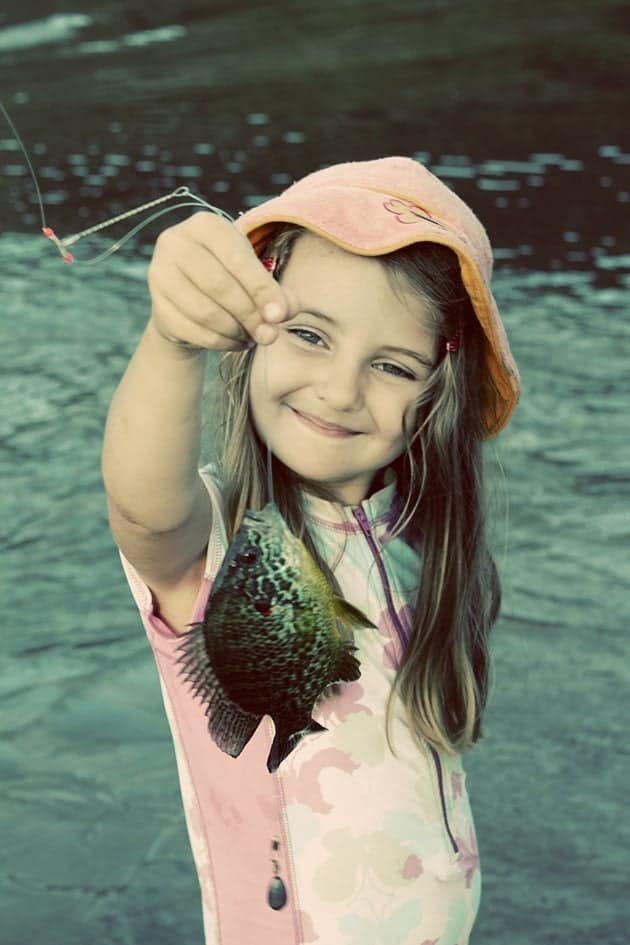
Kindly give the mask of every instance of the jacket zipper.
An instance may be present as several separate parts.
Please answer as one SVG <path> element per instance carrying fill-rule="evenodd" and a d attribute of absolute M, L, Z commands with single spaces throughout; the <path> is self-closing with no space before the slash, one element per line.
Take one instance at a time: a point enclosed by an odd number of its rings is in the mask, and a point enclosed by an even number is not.
<path fill-rule="evenodd" d="M 369 522 L 365 513 L 361 507 L 353 508 L 353 513 L 358 522 L 373 555 L 380 575 L 386 599 L 387 606 L 390 617 L 393 623 L 403 649 L 407 642 L 407 635 L 399 619 L 394 606 L 389 582 L 382 559 L 381 555 L 374 539 Z"/>
<path fill-rule="evenodd" d="M 377 546 L 367 517 L 362 507 L 353 508 L 354 515 L 368 544 L 375 560 L 382 582 L 389 614 L 403 648 L 407 642 L 407 635 L 399 619 L 394 606 L 389 581 L 380 552 Z M 442 764 L 438 753 L 433 746 L 428 745 L 435 767 L 443 821 L 450 843 L 455 854 L 459 852 L 458 847 L 450 828 L 445 795 Z"/>

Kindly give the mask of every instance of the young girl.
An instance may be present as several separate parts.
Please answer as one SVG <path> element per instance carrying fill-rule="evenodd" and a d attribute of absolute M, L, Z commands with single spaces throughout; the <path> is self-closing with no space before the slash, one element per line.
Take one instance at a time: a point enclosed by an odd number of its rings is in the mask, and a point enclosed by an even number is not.
<path fill-rule="evenodd" d="M 202 212 L 160 235 L 149 271 L 152 315 L 111 404 L 105 437 L 103 464 L 111 527 L 157 663 L 164 701 L 172 732 L 189 832 L 199 876 L 207 945 L 466 945 L 478 909 L 480 865 L 460 754 L 479 739 L 488 681 L 488 637 L 500 605 L 499 582 L 485 536 L 482 442 L 505 426 L 518 400 L 519 378 L 489 285 L 493 255 L 484 229 L 467 205 L 416 161 L 396 157 L 335 166 L 316 172 L 239 218 L 236 223 Z M 312 715 L 326 730 L 304 737 L 273 775 L 265 768 L 274 726 L 267 716 L 236 760 L 219 750 L 208 734 L 206 715 L 181 675 L 177 651 L 190 623 L 201 620 L 221 560 L 247 509 L 260 509 L 270 500 L 266 451 L 272 458 L 273 496 L 290 528 L 301 537 L 337 591 L 378 627 L 353 633 L 362 677 L 327 689 Z M 198 469 L 206 350 L 223 350 L 222 463 Z"/>

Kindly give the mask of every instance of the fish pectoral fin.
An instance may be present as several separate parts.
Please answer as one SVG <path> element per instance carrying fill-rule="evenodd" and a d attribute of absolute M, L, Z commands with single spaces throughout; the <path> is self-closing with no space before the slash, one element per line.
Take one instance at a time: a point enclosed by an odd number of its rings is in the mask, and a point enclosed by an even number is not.
<path fill-rule="evenodd" d="M 352 605 L 340 596 L 335 595 L 333 603 L 334 611 L 336 616 L 342 623 L 349 624 L 354 628 L 361 628 L 366 627 L 376 629 L 376 625 L 360 610 Z"/>
<path fill-rule="evenodd" d="M 194 694 L 205 707 L 205 713 L 208 718 L 208 729 L 213 740 L 220 749 L 232 757 L 238 757 L 254 733 L 262 718 L 243 709 L 227 696 L 216 674 L 206 651 L 202 624 L 193 624 L 191 630 L 185 635 L 181 644 L 178 648 L 179 656 L 177 661 L 181 668 L 180 672 L 189 685 Z"/>
<path fill-rule="evenodd" d="M 280 726 L 276 724 L 276 730 L 274 738 L 267 761 L 267 768 L 270 773 L 274 773 L 282 762 L 292 751 L 303 737 L 309 734 L 313 734 L 328 730 L 314 719 L 309 719 L 308 725 L 296 732 L 288 733 Z"/>
<path fill-rule="evenodd" d="M 331 682 L 336 682 L 343 681 L 347 682 L 356 680 L 360 678 L 360 664 L 358 660 L 354 655 L 356 648 L 346 642 L 340 649 L 338 657 L 334 667 Z"/>

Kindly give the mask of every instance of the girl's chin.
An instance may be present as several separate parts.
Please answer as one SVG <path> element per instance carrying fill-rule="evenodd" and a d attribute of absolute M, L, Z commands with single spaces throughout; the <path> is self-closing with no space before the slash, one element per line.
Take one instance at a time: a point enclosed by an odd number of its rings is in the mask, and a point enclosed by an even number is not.
<path fill-rule="evenodd" d="M 285 454 L 280 455 L 276 454 L 278 459 L 299 478 L 305 491 L 332 501 L 338 501 L 348 505 L 355 505 L 364 499 L 367 492 L 371 475 L 344 476 L 341 470 L 321 462 L 315 463 L 306 461 L 302 452 L 301 457 L 292 457 Z"/>

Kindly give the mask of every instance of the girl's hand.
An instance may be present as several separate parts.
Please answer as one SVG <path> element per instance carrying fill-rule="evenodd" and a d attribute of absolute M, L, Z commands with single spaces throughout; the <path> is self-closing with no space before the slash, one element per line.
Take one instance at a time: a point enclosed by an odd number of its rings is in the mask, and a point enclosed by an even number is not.
<path fill-rule="evenodd" d="M 198 212 L 185 221 L 167 229 L 158 237 L 148 273 L 148 281 L 152 303 L 152 320 L 157 331 L 166 339 L 178 345 L 203 349 L 228 350 L 241 349 L 253 343 L 268 344 L 275 340 L 279 331 L 272 323 L 281 321 L 297 312 L 296 300 L 280 286 L 257 258 L 247 238 L 230 222 L 210 212 Z"/>

